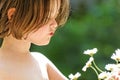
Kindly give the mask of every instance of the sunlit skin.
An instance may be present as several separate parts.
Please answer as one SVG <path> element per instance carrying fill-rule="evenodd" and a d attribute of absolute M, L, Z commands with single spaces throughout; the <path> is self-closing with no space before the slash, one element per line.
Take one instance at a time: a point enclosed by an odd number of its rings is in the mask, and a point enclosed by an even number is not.
<path fill-rule="evenodd" d="M 28 35 L 26 40 L 35 44 L 40 45 L 47 45 L 49 42 L 51 38 L 54 34 L 57 28 L 57 23 L 54 18 L 50 20 L 47 24 L 42 26 L 41 28 L 34 32 L 29 33 L 29 35 Z"/>
<path fill-rule="evenodd" d="M 51 38 L 54 34 L 57 28 L 57 23 L 55 19 L 57 14 L 54 14 L 56 12 L 53 12 L 53 16 L 51 18 L 46 24 L 42 26 L 36 31 L 30 32 L 24 40 L 24 36 L 22 40 L 19 40 L 15 38 L 11 35 L 8 36 L 3 39 L 3 41 L 2 45 L 0 49 L 0 80 L 41 80 L 41 71 L 39 67 L 39 62 L 36 61 L 30 53 L 29 48 L 30 50 L 31 43 L 35 44 L 40 46 L 49 44 Z M 67 80 L 67 78 L 52 64 L 49 60 L 47 63 L 46 61 L 46 66 L 49 79 L 50 80 Z M 10 8 L 8 11 L 8 19 L 11 19 L 11 16 L 14 14 L 15 8 Z M 58 6 L 60 5 L 55 5 Z"/>
<path fill-rule="evenodd" d="M 57 17 L 58 11 L 60 9 L 58 9 L 60 5 L 56 5 L 58 4 L 54 5 L 56 6 L 55 9 L 56 7 L 55 11 L 53 8 L 51 12 L 52 12 L 51 18 L 49 19 L 48 23 L 44 25 L 36 31 L 34 33 L 34 31 L 30 33 L 27 35 L 27 39 L 25 39 L 29 42 L 33 43 L 37 45 L 41 45 L 39 46 L 44 45 L 50 44 L 49 43 L 51 38 L 54 34 L 58 26 L 58 25 L 55 19 Z"/>

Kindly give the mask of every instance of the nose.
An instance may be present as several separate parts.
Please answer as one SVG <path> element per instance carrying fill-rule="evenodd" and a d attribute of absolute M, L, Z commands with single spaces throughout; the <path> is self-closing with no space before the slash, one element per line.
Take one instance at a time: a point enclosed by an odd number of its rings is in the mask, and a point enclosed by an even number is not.
<path fill-rule="evenodd" d="M 56 30 L 58 25 L 55 19 L 53 20 L 52 21 L 50 25 L 50 27 L 52 30 Z"/>

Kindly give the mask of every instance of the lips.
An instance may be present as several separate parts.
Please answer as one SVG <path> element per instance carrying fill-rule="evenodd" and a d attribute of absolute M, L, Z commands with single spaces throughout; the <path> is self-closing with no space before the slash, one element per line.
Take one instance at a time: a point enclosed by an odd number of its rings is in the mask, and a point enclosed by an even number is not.
<path fill-rule="evenodd" d="M 53 36 L 54 34 L 55 33 L 51 32 L 50 35 Z"/>

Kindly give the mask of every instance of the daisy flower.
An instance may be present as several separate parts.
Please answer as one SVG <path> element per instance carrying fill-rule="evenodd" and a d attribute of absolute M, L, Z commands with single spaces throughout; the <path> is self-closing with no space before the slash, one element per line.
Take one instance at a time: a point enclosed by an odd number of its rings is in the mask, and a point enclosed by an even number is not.
<path fill-rule="evenodd" d="M 111 56 L 111 59 L 116 60 L 114 61 L 120 62 L 120 49 L 118 49 L 114 52 L 116 53 L 112 53 L 114 54 Z"/>
<path fill-rule="evenodd" d="M 85 51 L 84 50 L 84 54 L 92 56 L 97 52 L 97 48 L 94 48 L 90 50 L 91 49 L 89 49 Z"/>
<path fill-rule="evenodd" d="M 71 80 L 77 80 L 81 75 L 78 71 L 75 75 L 71 74 L 68 76 L 70 79 Z"/>
<path fill-rule="evenodd" d="M 95 59 L 92 57 L 90 57 L 86 64 L 82 69 L 82 71 L 86 71 L 88 67 L 90 67 L 92 63 L 92 61 Z"/>
<path fill-rule="evenodd" d="M 111 73 L 105 71 L 105 72 L 100 73 L 98 76 L 99 79 L 105 79 L 109 78 L 110 75 L 111 77 Z"/>
<path fill-rule="evenodd" d="M 106 70 L 111 71 L 117 71 L 119 69 L 117 65 L 115 64 L 107 64 L 105 67 Z"/>

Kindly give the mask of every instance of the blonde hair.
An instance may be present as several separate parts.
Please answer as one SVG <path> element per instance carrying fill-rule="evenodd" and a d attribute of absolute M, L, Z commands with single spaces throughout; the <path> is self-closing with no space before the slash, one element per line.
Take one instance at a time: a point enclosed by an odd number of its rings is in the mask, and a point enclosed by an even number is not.
<path fill-rule="evenodd" d="M 51 17 L 52 14 L 51 10 L 53 10 L 55 6 L 55 4 L 58 4 L 58 1 L 60 1 L 60 7 L 57 15 L 56 20 L 59 26 L 63 25 L 67 20 L 69 13 L 69 0 L 4 0 L 0 0 L 0 38 L 4 38 L 4 37 L 9 35 L 11 34 L 17 39 L 21 39 L 25 33 L 26 34 L 27 34 L 34 30 L 36 30 L 40 28 L 40 27 L 48 22 L 50 17 Z M 11 19 L 9 20 L 7 15 L 8 11 L 11 8 L 15 8 L 15 13 L 13 14 Z"/>

